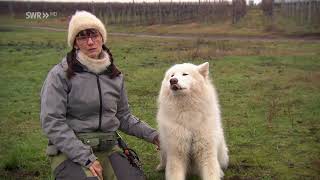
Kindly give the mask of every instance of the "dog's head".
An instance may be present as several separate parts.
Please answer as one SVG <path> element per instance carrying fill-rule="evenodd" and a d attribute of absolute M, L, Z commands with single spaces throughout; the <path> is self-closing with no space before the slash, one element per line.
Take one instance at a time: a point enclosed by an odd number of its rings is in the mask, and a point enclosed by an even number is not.
<path fill-rule="evenodd" d="M 161 91 L 167 95 L 169 94 L 176 95 L 185 95 L 191 93 L 189 92 L 196 93 L 202 93 L 197 91 L 199 91 L 203 90 L 205 85 L 209 78 L 209 63 L 207 62 L 197 66 L 189 63 L 179 64 L 173 66 L 166 72 L 165 77 L 162 83 Z"/>

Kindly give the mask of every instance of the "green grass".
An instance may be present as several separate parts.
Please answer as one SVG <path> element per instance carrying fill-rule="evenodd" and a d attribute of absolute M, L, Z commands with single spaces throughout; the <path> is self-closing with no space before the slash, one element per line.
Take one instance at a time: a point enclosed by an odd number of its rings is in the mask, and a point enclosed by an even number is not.
<path fill-rule="evenodd" d="M 320 43 L 314 43 L 293 41 L 283 42 L 269 42 L 209 41 L 201 39 L 196 41 L 176 40 L 169 40 L 120 37 L 111 36 L 107 42 L 114 55 L 116 64 L 125 75 L 127 89 L 132 113 L 156 128 L 155 118 L 157 109 L 156 102 L 162 78 L 165 70 L 175 63 L 188 62 L 199 64 L 206 61 L 210 63 L 210 73 L 219 94 L 226 137 L 230 152 L 230 166 L 225 172 L 225 179 L 317 179 L 320 175 L 320 122 Z M 46 74 L 53 65 L 59 63 L 61 59 L 68 50 L 66 46 L 66 33 L 36 30 L 13 29 L 0 27 L 1 32 L 0 49 L 0 179 L 50 179 L 49 162 L 44 153 L 47 141 L 40 128 L 39 113 L 39 92 Z M 155 172 L 155 168 L 159 161 L 157 153 L 154 146 L 136 138 L 124 136 L 131 147 L 137 150 L 143 162 L 145 172 L 150 180 L 157 180 L 164 179 L 164 173 Z"/>

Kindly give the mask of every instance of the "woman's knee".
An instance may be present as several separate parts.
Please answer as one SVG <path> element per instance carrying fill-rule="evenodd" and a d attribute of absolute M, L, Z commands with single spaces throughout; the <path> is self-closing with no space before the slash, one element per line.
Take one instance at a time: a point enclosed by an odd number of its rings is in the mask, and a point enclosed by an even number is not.
<path fill-rule="evenodd" d="M 86 168 L 77 163 L 75 163 L 61 154 L 55 157 L 52 157 L 51 159 L 52 173 L 55 179 L 58 180 L 98 180 L 98 178 L 92 175 L 89 169 Z"/>

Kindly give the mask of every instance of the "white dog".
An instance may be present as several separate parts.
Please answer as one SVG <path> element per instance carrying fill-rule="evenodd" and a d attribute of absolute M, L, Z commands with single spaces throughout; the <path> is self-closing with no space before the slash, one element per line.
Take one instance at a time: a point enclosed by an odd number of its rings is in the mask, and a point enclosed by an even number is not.
<path fill-rule="evenodd" d="M 159 107 L 157 118 L 160 134 L 161 156 L 161 161 L 156 170 L 161 170 L 166 169 L 166 180 L 184 180 L 188 172 L 199 174 L 203 180 L 217 180 L 224 176 L 221 168 L 226 168 L 229 160 L 228 155 L 228 151 L 225 140 L 222 126 L 217 95 L 215 90 L 209 79 L 209 64 L 207 62 L 198 66 L 189 63 L 175 65 L 169 69 L 166 73 L 162 84 L 158 101 Z"/>

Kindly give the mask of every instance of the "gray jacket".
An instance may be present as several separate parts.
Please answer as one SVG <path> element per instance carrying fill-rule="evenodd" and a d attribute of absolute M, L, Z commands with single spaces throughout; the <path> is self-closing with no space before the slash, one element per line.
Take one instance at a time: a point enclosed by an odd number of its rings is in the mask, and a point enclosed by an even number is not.
<path fill-rule="evenodd" d="M 40 116 L 42 127 L 49 140 L 59 150 L 67 155 L 73 161 L 85 166 L 88 160 L 93 161 L 97 158 L 91 151 L 90 147 L 84 144 L 76 137 L 75 133 L 82 132 L 92 132 L 98 130 L 105 132 L 113 132 L 119 129 L 127 134 L 142 138 L 147 141 L 151 142 L 158 133 L 152 128 L 131 114 L 130 112 L 122 74 L 112 79 L 108 76 L 104 74 L 95 74 L 90 72 L 83 66 L 83 72 L 76 72 L 76 75 L 70 79 L 67 79 L 65 71 L 68 65 L 65 57 L 61 63 L 54 66 L 48 74 L 41 91 L 41 109 Z"/>

